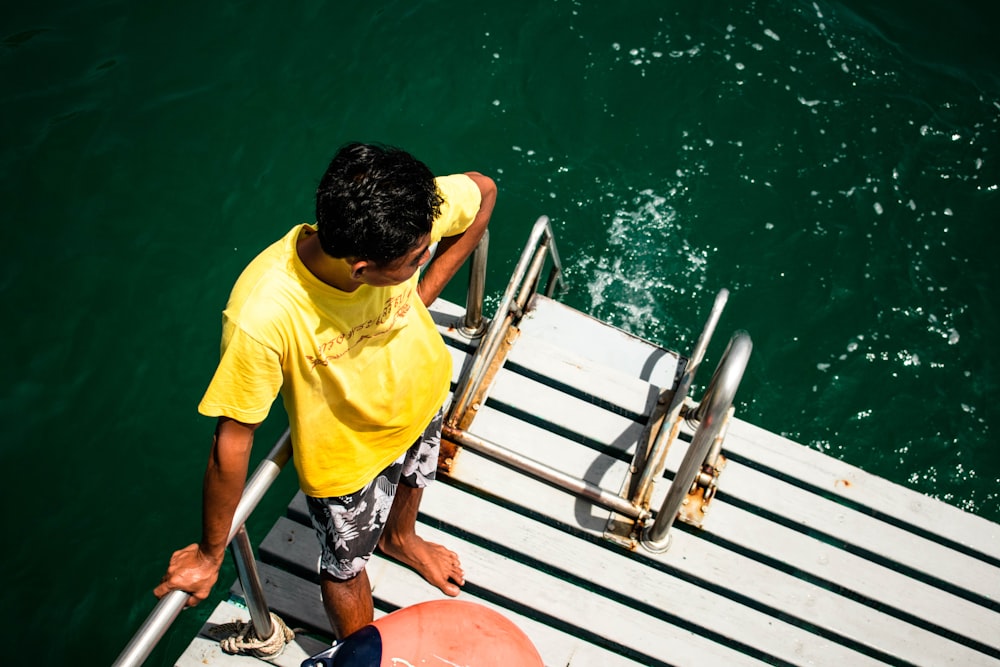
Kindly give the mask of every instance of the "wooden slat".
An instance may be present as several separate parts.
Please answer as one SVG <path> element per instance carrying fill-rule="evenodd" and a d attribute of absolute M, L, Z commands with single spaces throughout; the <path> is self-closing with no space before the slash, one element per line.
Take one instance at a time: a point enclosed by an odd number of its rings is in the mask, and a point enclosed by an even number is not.
<path fill-rule="evenodd" d="M 858 468 L 738 419 L 731 425 L 725 445 L 726 449 L 819 489 L 876 510 L 881 513 L 989 556 L 1000 562 L 1000 525 L 935 499 L 867 473 Z"/>
<path fill-rule="evenodd" d="M 513 517 L 516 531 L 509 530 L 512 520 L 498 521 L 494 511 L 485 515 L 475 512 L 476 499 L 465 494 L 439 494 L 439 498 L 426 504 L 427 515 L 441 516 L 442 504 L 446 515 L 454 519 L 454 502 L 461 502 L 467 521 L 462 528 L 478 527 L 480 538 L 496 540 L 497 547 L 484 548 L 469 542 L 458 542 L 443 532 L 421 525 L 421 531 L 426 538 L 445 544 L 460 553 L 468 582 L 528 606 L 532 610 L 526 614 L 558 619 L 581 632 L 589 632 L 618 646 L 620 650 L 645 662 L 678 665 L 722 664 L 733 665 L 758 665 L 762 663 L 693 631 L 668 623 L 651 615 L 635 611 L 627 597 L 622 602 L 580 586 L 589 580 L 596 586 L 607 586 L 605 575 L 616 574 L 592 568 L 577 569 L 587 575 L 585 581 L 569 582 L 558 572 L 546 572 L 547 567 L 521 562 L 525 555 L 558 555 L 558 568 L 567 561 L 586 561 L 585 544 L 573 539 L 557 541 L 558 530 L 525 530 L 520 517 Z M 654 587 L 654 581 L 647 576 L 631 582 L 641 594 Z M 516 553 L 506 557 L 495 553 L 496 548 L 513 548 Z M 547 553 L 526 553 L 522 550 L 529 546 L 543 547 Z M 438 490 L 442 492 L 450 488 L 443 484 Z M 632 591 L 616 591 L 628 596 Z"/>
<path fill-rule="evenodd" d="M 713 502 L 709 524 L 711 533 L 724 536 L 727 542 L 778 562 L 798 572 L 838 586 L 847 594 L 862 596 L 893 610 L 896 615 L 902 614 L 939 627 L 960 637 L 965 637 L 1000 651 L 1000 616 L 987 608 L 902 574 L 893 569 L 835 547 L 823 541 L 783 527 L 725 502 Z"/>
<path fill-rule="evenodd" d="M 599 407 L 594 404 L 601 400 L 602 386 L 600 382 L 578 382 L 579 378 L 569 377 L 565 373 L 554 377 L 559 383 L 577 387 L 595 397 L 596 401 L 564 393 L 557 388 L 503 368 L 495 380 L 489 395 L 490 400 L 531 416 L 535 420 L 544 422 L 555 428 L 579 435 L 579 440 L 589 440 L 599 443 L 616 443 L 623 453 L 635 444 L 642 432 L 643 424 L 620 412 Z M 648 389 L 646 384 L 636 380 L 628 386 L 624 397 L 619 396 L 615 404 L 625 412 L 641 412 L 648 407 Z M 460 369 L 469 357 L 463 350 L 452 347 L 453 367 L 453 382 L 458 380 Z M 572 365 L 558 360 L 552 366 L 562 366 L 571 372 Z M 626 381 L 619 376 L 615 387 Z M 544 348 L 535 348 L 536 354 Z"/>
<path fill-rule="evenodd" d="M 587 366 L 601 366 L 612 368 L 661 387 L 673 386 L 677 362 L 676 355 L 613 326 L 540 295 L 535 295 L 531 304 L 532 309 L 522 320 L 519 326 L 523 337 L 531 337 L 561 348 L 566 353 L 589 362 Z"/>
<path fill-rule="evenodd" d="M 490 393 L 490 401 L 506 406 L 529 416 L 534 421 L 544 422 L 548 428 L 558 428 L 564 432 L 579 435 L 578 441 L 588 440 L 609 446 L 615 444 L 624 451 L 633 447 L 642 432 L 643 424 L 615 412 L 598 408 L 584 399 L 560 392 L 541 383 L 508 371 L 502 371 L 497 377 Z M 474 426 L 469 430 L 476 431 Z"/>
<path fill-rule="evenodd" d="M 779 516 L 805 530 L 812 529 L 906 567 L 979 596 L 994 600 L 1000 599 L 1000 568 L 969 556 L 857 510 L 836 503 L 826 498 L 746 466 L 731 462 L 720 478 L 720 491 Z M 668 465 L 673 471 L 681 459 L 681 451 L 668 458 Z"/>
<path fill-rule="evenodd" d="M 587 401 L 631 413 L 634 418 L 642 418 L 650 412 L 660 393 L 661 387 L 641 380 L 614 367 L 594 366 L 584 366 L 579 358 L 568 354 L 560 348 L 527 336 L 522 336 L 512 348 L 506 363 L 507 367 L 529 369 L 532 376 L 540 376 L 554 380 L 569 390 L 588 397 Z"/>

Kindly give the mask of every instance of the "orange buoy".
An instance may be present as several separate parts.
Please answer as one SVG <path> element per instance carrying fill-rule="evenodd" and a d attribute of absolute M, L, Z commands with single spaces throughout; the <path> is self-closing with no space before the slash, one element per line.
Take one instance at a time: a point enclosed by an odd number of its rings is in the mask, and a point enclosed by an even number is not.
<path fill-rule="evenodd" d="M 457 664 L 466 667 L 543 667 L 542 659 L 528 637 L 512 622 L 496 611 L 477 603 L 449 599 L 424 602 L 395 611 L 360 629 L 329 649 L 303 662 L 301 667 L 452 667 Z"/>

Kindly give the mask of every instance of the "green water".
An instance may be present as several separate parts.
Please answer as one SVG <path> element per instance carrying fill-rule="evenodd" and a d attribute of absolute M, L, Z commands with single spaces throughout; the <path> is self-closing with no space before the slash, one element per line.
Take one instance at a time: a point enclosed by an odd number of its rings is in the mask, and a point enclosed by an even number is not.
<path fill-rule="evenodd" d="M 200 479 L 212 424 L 194 411 L 217 356 L 219 313 L 234 278 L 249 259 L 293 224 L 311 219 L 311 193 L 332 152 L 347 139 L 376 140 L 404 146 L 441 173 L 474 169 L 494 176 L 501 192 L 493 228 L 489 290 L 495 302 L 531 224 L 540 213 L 552 217 L 570 282 L 564 301 L 682 352 L 690 349 L 719 287 L 733 292 L 708 360 L 713 365 L 730 330 L 751 331 L 756 349 L 739 398 L 741 417 L 997 522 L 1000 518 L 997 370 L 1000 174 L 1000 54 L 993 33 L 999 13 L 984 2 L 749 2 L 644 2 L 378 3 L 196 3 L 50 2 L 4 11 L 0 177 L 3 206 L 0 282 L 7 346 L 2 365 L 4 556 L 1 618 L 17 637 L 3 662 L 109 664 L 146 615 L 169 552 L 199 536 Z M 171 664 L 210 608 L 186 612 L 149 664 Z M 295 488 L 287 475 L 248 528 L 259 538 Z M 278 417 L 262 429 L 256 455 L 261 456 L 283 427 Z"/>

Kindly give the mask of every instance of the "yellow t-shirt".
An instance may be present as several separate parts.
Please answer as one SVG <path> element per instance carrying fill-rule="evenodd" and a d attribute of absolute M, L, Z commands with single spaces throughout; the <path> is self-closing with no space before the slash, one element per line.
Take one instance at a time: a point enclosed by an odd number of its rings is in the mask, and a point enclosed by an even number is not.
<path fill-rule="evenodd" d="M 237 280 L 223 315 L 222 353 L 219 366 L 198 408 L 205 416 L 225 416 L 251 425 L 263 421 L 280 390 L 289 417 L 295 464 L 304 493 L 317 497 L 345 495 L 361 488 L 398 457 L 416 440 L 445 401 L 451 377 L 451 358 L 427 310 L 417 295 L 418 274 L 399 286 L 379 287 L 363 285 L 349 294 L 319 281 L 302 263 L 296 251 L 296 240 L 311 227 L 300 224 L 254 259 Z M 431 232 L 431 242 L 466 231 L 478 212 L 482 195 L 472 179 L 460 174 L 435 179 L 445 201 Z"/>

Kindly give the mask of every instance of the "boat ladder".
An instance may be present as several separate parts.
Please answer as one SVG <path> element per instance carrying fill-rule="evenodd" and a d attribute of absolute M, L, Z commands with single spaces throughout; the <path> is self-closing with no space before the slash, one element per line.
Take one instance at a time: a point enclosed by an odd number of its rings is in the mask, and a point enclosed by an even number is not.
<path fill-rule="evenodd" d="M 690 358 L 678 358 L 677 382 L 660 390 L 640 442 L 636 444 L 627 482 L 620 491 L 606 489 L 476 435 L 472 429 L 476 414 L 487 401 L 492 383 L 520 336 L 519 325 L 540 297 L 550 298 L 561 283 L 562 269 L 552 227 L 545 215 L 536 221 L 488 329 L 466 321 L 461 330 L 471 337 L 483 336 L 458 384 L 443 428 L 444 444 L 439 467 L 447 474 L 461 447 L 467 447 L 616 513 L 627 521 L 610 521 L 607 537 L 632 548 L 638 544 L 652 552 L 661 553 L 669 547 L 670 529 L 676 519 L 700 527 L 716 490 L 724 461 L 721 451 L 727 425 L 733 414 L 733 401 L 750 356 L 752 344 L 748 333 L 738 330 L 731 338 L 699 403 L 687 397 L 728 298 L 728 290 L 720 290 Z M 691 444 L 656 514 L 649 508 L 654 484 L 663 477 L 667 454 L 685 422 L 694 429 Z M 544 290 L 538 291 L 546 264 L 550 266 Z M 470 301 L 476 298 L 472 287 L 477 281 L 474 270 L 470 282 Z M 476 311 L 471 304 L 466 313 Z"/>

